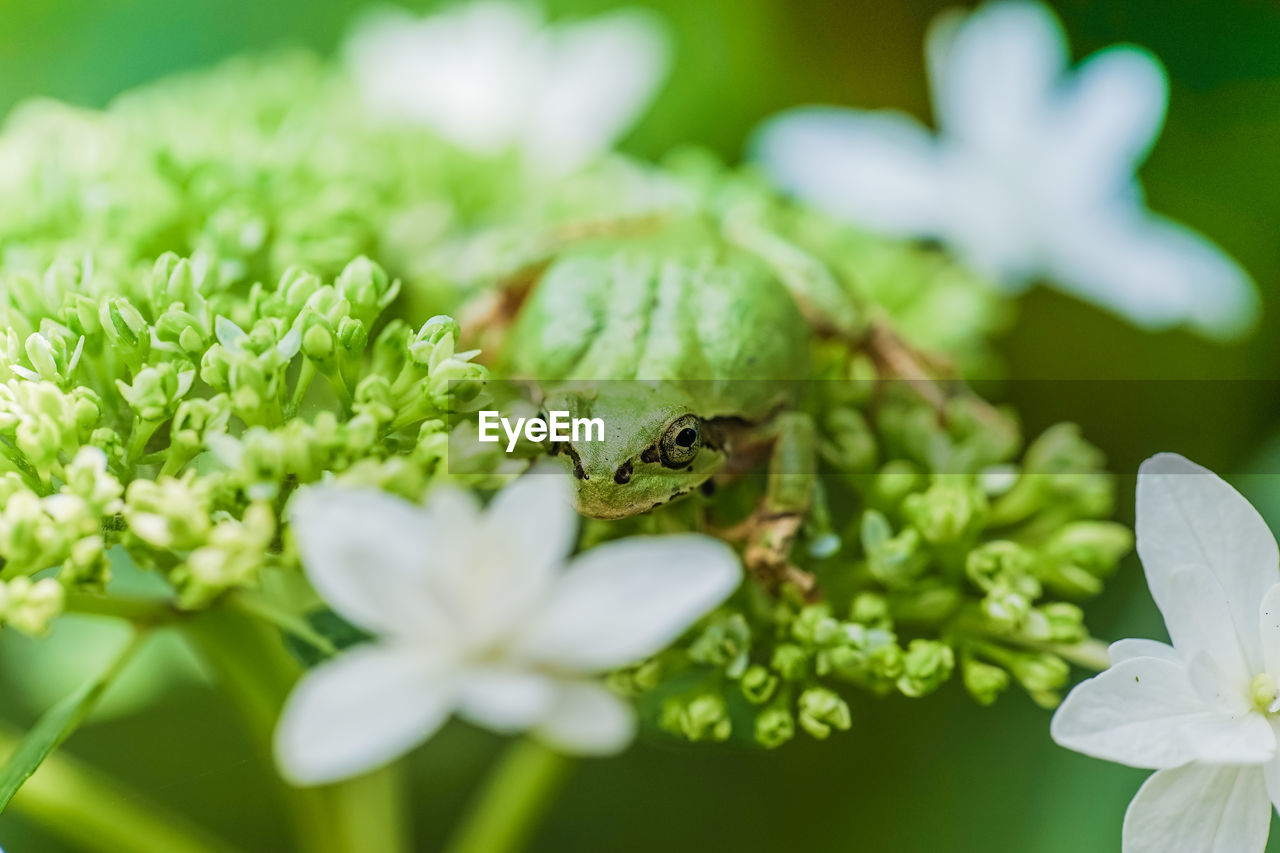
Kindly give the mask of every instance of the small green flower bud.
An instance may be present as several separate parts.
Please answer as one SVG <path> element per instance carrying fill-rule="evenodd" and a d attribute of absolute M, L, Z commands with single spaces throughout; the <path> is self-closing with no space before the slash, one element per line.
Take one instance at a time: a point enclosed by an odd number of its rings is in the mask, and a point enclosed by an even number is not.
<path fill-rule="evenodd" d="M 277 292 L 284 300 L 286 305 L 292 313 L 297 313 L 320 288 L 322 283 L 319 277 L 299 266 L 290 266 L 283 274 Z"/>
<path fill-rule="evenodd" d="M 357 356 L 362 353 L 367 343 L 368 335 L 365 324 L 356 318 L 345 317 L 338 323 L 337 336 L 339 344 L 346 353 L 353 356 Z"/>
<path fill-rule="evenodd" d="M 47 337 L 37 332 L 27 337 L 25 344 L 25 350 L 32 367 L 39 376 L 47 381 L 56 382 L 61 378 L 61 373 L 53 346 Z"/>
<path fill-rule="evenodd" d="M 793 715 L 787 708 L 780 706 L 775 706 L 762 710 L 756 718 L 754 726 L 754 736 L 756 741 L 766 748 L 775 748 L 791 740 L 795 733 L 795 723 Z"/>
<path fill-rule="evenodd" d="M 982 612 L 994 630 L 1001 632 L 1011 632 L 1023 625 L 1031 611 L 1032 603 L 1029 599 L 1006 584 L 1001 583 L 994 586 L 983 599 L 981 605 Z"/>
<path fill-rule="evenodd" d="M 830 437 L 819 445 L 823 458 L 838 469 L 848 472 L 868 472 L 875 466 L 879 445 L 861 412 L 851 408 L 841 407 L 828 412 L 823 420 L 823 434 Z"/>
<path fill-rule="evenodd" d="M 818 739 L 825 739 L 833 729 L 844 731 L 851 727 L 852 722 L 850 709 L 843 699 L 833 691 L 820 687 L 812 687 L 805 690 L 801 695 L 798 702 L 798 722 L 812 736 Z"/>
<path fill-rule="evenodd" d="M 1000 667 L 979 661 L 970 657 L 962 661 L 962 680 L 967 691 L 980 705 L 991 705 L 1008 686 L 1010 681 L 1009 673 Z"/>
<path fill-rule="evenodd" d="M 965 572 L 971 582 L 981 590 L 989 590 L 999 582 L 1009 583 L 1014 578 L 1029 577 L 1034 561 L 1032 556 L 1026 549 L 1014 542 L 1003 540 L 997 540 L 980 544 L 969 553 L 965 562 Z"/>
<path fill-rule="evenodd" d="M 314 315 L 309 315 L 308 320 L 315 318 L 317 322 L 308 323 L 302 337 L 302 352 L 306 357 L 318 362 L 325 362 L 332 357 L 335 347 L 334 337 L 324 321 Z"/>
<path fill-rule="evenodd" d="M 743 615 L 738 612 L 730 615 L 713 618 L 704 630 L 689 646 L 688 653 L 693 661 L 722 668 L 730 678 L 737 678 L 744 672 L 749 662 L 748 654 L 751 646 L 751 631 Z"/>
<path fill-rule="evenodd" d="M 987 509 L 985 497 L 975 486 L 959 477 L 946 477 L 935 481 L 925 492 L 910 495 L 903 501 L 903 510 L 913 525 L 928 542 L 938 544 L 957 542 L 977 529 L 984 522 Z"/>
<path fill-rule="evenodd" d="M 903 663 L 903 673 L 896 685 L 904 695 L 911 697 L 920 697 L 932 692 L 942 685 L 950 676 L 954 667 L 954 652 L 950 646 L 941 642 L 923 639 L 915 639 L 910 642 Z"/>
<path fill-rule="evenodd" d="M 774 650 L 771 661 L 771 668 L 787 681 L 798 681 L 807 677 L 809 670 L 809 658 L 805 651 L 798 645 L 788 643 L 778 644 Z"/>
<path fill-rule="evenodd" d="M 1070 674 L 1069 665 L 1058 656 L 1047 653 L 1018 653 L 1011 658 L 1010 669 L 1014 677 L 1031 693 L 1045 693 L 1058 690 L 1066 684 Z"/>
<path fill-rule="evenodd" d="M 765 667 L 759 665 L 755 665 L 748 668 L 744 673 L 740 682 L 740 687 L 745 697 L 754 704 L 762 704 L 766 702 L 774 695 L 779 683 L 778 678 Z"/>
<path fill-rule="evenodd" d="M 389 284 L 387 275 L 380 266 L 362 255 L 348 263 L 335 282 L 336 288 L 360 316 L 372 316 L 394 298 L 397 287 Z"/>
<path fill-rule="evenodd" d="M 140 362 L 149 355 L 151 339 L 148 325 L 139 311 L 124 297 L 116 297 L 102 301 L 99 313 L 100 321 L 109 344 L 126 356 Z"/>
<path fill-rule="evenodd" d="M 163 363 L 139 370 L 130 386 L 119 380 L 115 382 L 122 396 L 139 417 L 145 421 L 160 421 L 172 416 L 180 399 L 191 389 L 195 376 L 193 369 L 179 371 L 170 363 Z"/>
<path fill-rule="evenodd" d="M 890 682 L 894 682 L 902 675 L 904 668 L 904 651 L 895 643 L 887 643 L 871 649 L 867 656 L 867 666 L 878 678 Z"/>
<path fill-rule="evenodd" d="M 1027 449 L 1024 459 L 1024 470 L 1034 474 L 1077 474 L 1089 473 L 1101 468 L 1106 461 L 1100 451 L 1082 438 L 1077 424 L 1063 423 L 1051 427 L 1039 436 Z"/>
<path fill-rule="evenodd" d="M 897 507 L 906 496 L 924 486 L 924 477 L 916 466 L 909 461 L 900 459 L 887 462 L 876 475 L 872 488 L 876 504 L 890 508 Z"/>
<path fill-rule="evenodd" d="M 876 593 L 862 592 L 855 596 L 852 602 L 850 610 L 850 620 L 871 627 L 887 627 L 891 621 L 889 602 L 885 597 Z"/>
<path fill-rule="evenodd" d="M 824 603 L 804 606 L 797 615 L 791 626 L 792 636 L 799 642 L 814 647 L 822 647 L 840 640 L 843 635 L 839 621 L 832 617 L 829 606 Z"/>
<path fill-rule="evenodd" d="M 1030 638 L 1040 641 L 1072 644 L 1088 638 L 1088 632 L 1084 625 L 1082 610 L 1077 606 L 1068 602 L 1050 602 L 1032 611 L 1029 615 L 1025 629 L 1026 635 Z"/>
<path fill-rule="evenodd" d="M 1085 569 L 1097 576 L 1104 576 L 1113 571 L 1120 559 L 1133 549 L 1133 534 L 1128 528 L 1117 523 L 1102 521 L 1081 521 L 1069 524 L 1056 531 L 1045 546 L 1044 553 L 1051 559 L 1070 563 Z"/>
<path fill-rule="evenodd" d="M 660 725 L 666 730 L 683 736 L 691 741 L 726 741 L 732 732 L 732 726 L 723 697 L 708 693 L 686 699 L 673 697 L 664 702 L 659 721 Z"/>
<path fill-rule="evenodd" d="M 5 582 L 0 582 L 0 618 L 15 629 L 29 636 L 39 636 L 47 633 L 50 623 L 64 610 L 65 590 L 57 580 L 50 578 L 33 581 L 30 577 L 20 576 Z"/>

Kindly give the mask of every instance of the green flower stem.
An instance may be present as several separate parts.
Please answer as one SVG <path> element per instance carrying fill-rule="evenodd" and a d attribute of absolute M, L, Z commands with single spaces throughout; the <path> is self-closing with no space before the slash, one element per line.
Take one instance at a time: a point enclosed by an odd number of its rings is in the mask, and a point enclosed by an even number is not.
<path fill-rule="evenodd" d="M 570 759 L 531 738 L 525 738 L 513 744 L 492 771 L 446 848 L 447 853 L 513 853 L 524 847 L 567 777 L 572 765 Z"/>
<path fill-rule="evenodd" d="M 336 846 L 347 853 L 364 853 L 371 850 L 380 853 L 407 853 L 411 848 L 409 834 L 410 827 L 405 807 L 403 770 L 395 764 L 323 789 L 333 803 L 331 815 L 337 833 Z"/>
<path fill-rule="evenodd" d="M 141 418 L 135 418 L 126 450 L 126 461 L 131 464 L 135 463 L 142 455 L 146 445 L 163 421 L 155 420 L 145 420 Z"/>
<path fill-rule="evenodd" d="M 179 630 L 207 663 L 244 718 L 261 759 L 268 766 L 273 766 L 272 739 L 276 719 L 289 689 L 302 670 L 284 649 L 278 633 L 257 619 L 224 606 L 216 606 L 180 623 Z M 354 853 L 358 848 L 347 847 L 330 792 L 319 788 L 295 788 L 281 781 L 280 791 L 288 806 L 301 850 L 311 853 Z"/>
<path fill-rule="evenodd" d="M 1097 639 L 1090 639 L 1074 644 L 1025 642 L 1026 647 L 1056 655 L 1077 666 L 1099 672 L 1108 669 L 1111 665 L 1107 644 Z"/>
<path fill-rule="evenodd" d="M 316 368 L 311 359 L 304 357 L 293 390 L 284 412 L 286 420 L 292 420 L 297 414 L 316 374 Z"/>
<path fill-rule="evenodd" d="M 128 620 L 140 625 L 155 625 L 175 621 L 185 616 L 168 600 L 154 597 L 105 595 L 82 592 L 69 592 L 66 597 L 64 608 L 66 612 L 115 617 Z"/>
<path fill-rule="evenodd" d="M 60 752 L 47 758 L 14 798 L 11 808 L 63 840 L 84 850 L 99 853 L 232 853 L 236 848 L 210 835 L 204 830 L 146 800 L 138 794 L 123 788 L 118 781 Z M 0 731 L 0 754 L 12 751 L 20 740 L 19 734 L 4 726 Z"/>

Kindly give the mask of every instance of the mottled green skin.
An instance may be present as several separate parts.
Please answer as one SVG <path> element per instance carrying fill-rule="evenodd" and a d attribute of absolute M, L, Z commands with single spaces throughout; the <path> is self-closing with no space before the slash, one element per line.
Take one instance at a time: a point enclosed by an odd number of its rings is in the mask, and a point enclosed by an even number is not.
<path fill-rule="evenodd" d="M 521 309 L 503 351 L 503 361 L 510 376 L 537 379 L 547 391 L 546 410 L 568 410 L 576 417 L 601 417 L 607 428 L 604 442 L 579 442 L 561 450 L 578 477 L 577 507 L 586 515 L 611 519 L 642 512 L 691 491 L 725 465 L 727 449 L 715 434 L 714 423 L 761 423 L 792 402 L 793 382 L 807 375 L 811 332 L 789 292 L 770 272 L 741 254 L 679 262 L 643 253 L 600 253 L 562 257 L 538 281 Z M 688 467 L 675 469 L 652 459 L 652 450 L 673 420 L 691 413 L 709 425 L 704 431 L 706 441 Z M 618 482 L 621 467 L 629 468 L 629 481 Z"/>

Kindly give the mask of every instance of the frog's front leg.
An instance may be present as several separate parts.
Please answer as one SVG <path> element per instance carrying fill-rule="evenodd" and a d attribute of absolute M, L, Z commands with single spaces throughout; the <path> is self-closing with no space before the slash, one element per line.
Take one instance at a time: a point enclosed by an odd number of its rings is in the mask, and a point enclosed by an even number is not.
<path fill-rule="evenodd" d="M 815 427 L 810 416 L 799 412 L 784 412 L 772 419 L 759 437 L 771 442 L 765 494 L 760 504 L 745 521 L 720 532 L 722 538 L 745 542 L 744 562 L 754 577 L 769 589 L 777 589 L 782 583 L 791 583 L 807 596 L 816 596 L 816 580 L 812 574 L 797 567 L 790 560 L 791 551 L 804 520 L 812 505 L 817 484 Z"/>

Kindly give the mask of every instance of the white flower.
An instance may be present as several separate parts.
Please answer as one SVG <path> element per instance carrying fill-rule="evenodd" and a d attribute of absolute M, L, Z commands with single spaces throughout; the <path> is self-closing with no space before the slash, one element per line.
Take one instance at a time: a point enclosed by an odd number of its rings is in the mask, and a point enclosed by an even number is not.
<path fill-rule="evenodd" d="M 421 20 L 403 11 L 386 10 L 360 24 L 345 46 L 348 60 L 371 108 L 385 116 L 422 123 L 458 145 L 487 155 L 517 148 L 536 168 L 553 173 L 568 172 L 608 149 L 652 99 L 667 70 L 668 56 L 666 33 L 650 14 L 637 10 L 616 10 L 578 23 L 547 26 L 533 5 L 489 0 L 460 5 Z"/>
<path fill-rule="evenodd" d="M 1280 729 L 1280 561 L 1275 540 L 1258 513 L 1233 488 L 1207 470 L 1173 454 L 1160 454 L 1146 461 L 1139 470 L 1137 496 L 1137 545 L 1150 589 L 1165 621 L 1173 646 L 1144 639 L 1121 640 L 1110 648 L 1112 667 L 1075 688 L 1053 718 L 1052 735 L 1060 745 L 1098 758 L 1156 770 L 1131 802 L 1124 822 L 1123 853 L 1261 853 L 1266 845 L 1272 803 L 1280 803 L 1280 761 L 1277 757 L 1277 733 Z"/>
<path fill-rule="evenodd" d="M 935 136 L 904 113 L 808 107 L 790 111 L 769 121 L 757 135 L 754 152 L 768 172 L 785 188 L 851 220 L 890 235 L 939 239 L 983 272 L 1014 288 L 1045 277 L 1065 290 L 1153 329 L 1187 322 L 1203 333 L 1224 335 L 1242 331 L 1257 313 L 1257 296 L 1251 279 L 1237 264 L 1203 236 L 1146 210 L 1134 172 L 1158 136 L 1167 103 L 1167 85 L 1163 68 L 1151 54 L 1132 46 L 1112 46 L 1093 55 L 1069 73 L 1067 40 L 1051 10 L 1034 2 L 988 3 L 969 16 L 954 10 L 935 19 L 925 46 L 939 135 Z"/>
<path fill-rule="evenodd" d="M 500 492 L 483 512 L 471 494 L 448 486 L 434 491 L 425 509 L 379 491 L 323 486 L 303 490 L 291 503 L 290 516 L 306 572 L 316 590 L 342 617 L 376 637 L 307 673 L 287 702 L 276 733 L 276 759 L 285 776 L 300 784 L 317 784 L 357 774 L 396 758 L 433 734 L 452 713 L 502 733 L 529 730 L 560 750 L 581 753 L 610 753 L 626 747 L 635 732 L 632 708 L 589 676 L 643 659 L 663 648 L 737 587 L 742 573 L 736 555 L 724 544 L 699 535 L 636 537 L 596 547 L 564 564 L 575 540 L 576 518 L 564 479 L 547 474 L 526 476 Z"/>

